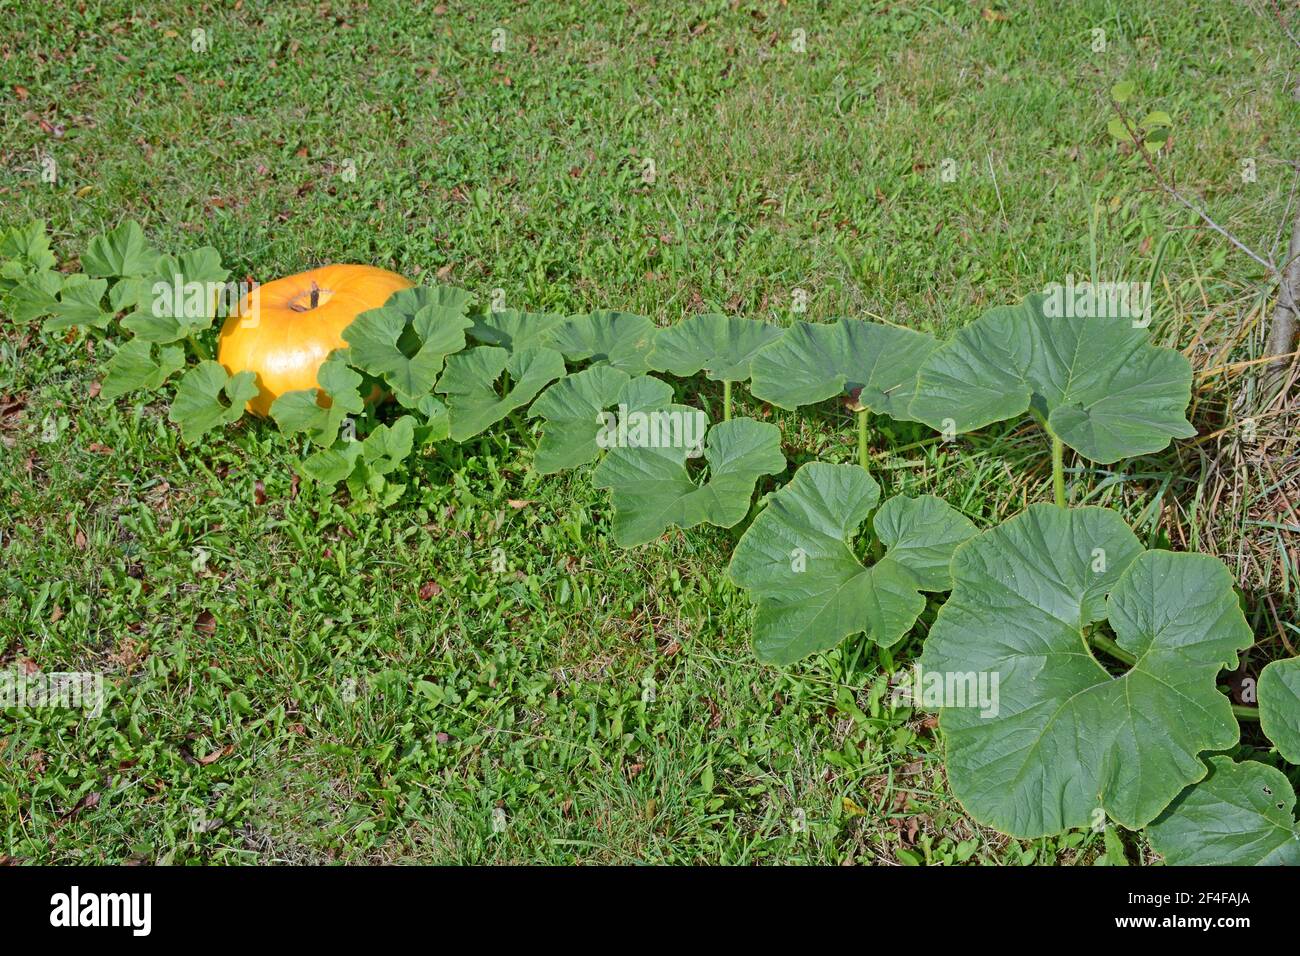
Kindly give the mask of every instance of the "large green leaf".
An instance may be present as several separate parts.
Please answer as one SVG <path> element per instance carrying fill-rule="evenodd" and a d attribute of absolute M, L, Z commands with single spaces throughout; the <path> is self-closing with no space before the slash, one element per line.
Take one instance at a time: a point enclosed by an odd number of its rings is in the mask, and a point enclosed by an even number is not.
<path fill-rule="evenodd" d="M 671 402 L 673 389 L 668 384 L 650 376 L 631 377 L 612 366 L 601 365 L 592 367 L 561 379 L 546 389 L 530 407 L 529 416 L 543 418 L 545 422 L 534 460 L 535 467 L 540 474 L 552 474 L 593 461 L 599 456 L 600 448 L 597 440 L 605 425 L 601 413 L 611 406 L 618 406 L 621 413 L 630 414 L 659 408 Z"/>
<path fill-rule="evenodd" d="M 111 401 L 137 389 L 157 390 L 170 376 L 185 366 L 185 353 L 181 346 L 159 346 L 139 338 L 133 338 L 122 345 L 108 363 L 105 377 L 101 385 L 100 397 Z"/>
<path fill-rule="evenodd" d="M 317 375 L 319 388 L 288 392 L 276 398 L 270 408 L 270 414 L 285 434 L 304 432 L 312 443 L 322 447 L 330 447 L 338 436 L 340 426 L 348 416 L 360 414 L 364 408 L 364 399 L 361 392 L 364 377 L 349 367 L 346 350 L 336 350 L 321 366 Z"/>
<path fill-rule="evenodd" d="M 564 358 L 552 348 L 534 347 L 512 353 L 502 347 L 482 346 L 451 356 L 437 388 L 438 393 L 446 395 L 450 418 L 450 436 L 454 441 L 461 442 L 480 433 L 516 409 L 528 404 L 546 385 L 565 374 Z M 498 385 L 504 371 L 509 374 L 509 382 L 502 391 Z"/>
<path fill-rule="evenodd" d="M 57 272 L 47 270 L 32 272 L 22 277 L 9 290 L 4 300 L 6 307 L 16 322 L 24 323 L 50 315 L 59 309 L 58 295 L 64 283 L 64 276 Z"/>
<path fill-rule="evenodd" d="M 565 321 L 564 316 L 542 313 L 526 313 L 512 310 L 486 312 L 472 316 L 473 324 L 468 334 L 480 343 L 505 348 L 513 352 L 526 348 L 548 345 L 547 338 L 553 328 Z"/>
<path fill-rule="evenodd" d="M 557 325 L 546 335 L 545 344 L 560 351 L 569 361 L 588 361 L 592 364 L 608 364 L 630 375 L 640 375 L 649 370 L 646 359 L 652 347 L 655 330 L 652 320 L 645 316 L 609 311 L 599 311 L 572 316 Z"/>
<path fill-rule="evenodd" d="M 1214 756 L 1209 759 L 1209 773 L 1203 780 L 1187 789 L 1147 831 L 1152 845 L 1170 865 L 1300 865 L 1300 831 L 1294 818 L 1295 792 L 1284 773 L 1253 760 L 1236 763 L 1226 756 Z"/>
<path fill-rule="evenodd" d="M 1260 674 L 1257 690 L 1261 728 L 1287 762 L 1300 765 L 1300 657 L 1271 662 Z"/>
<path fill-rule="evenodd" d="M 831 324 L 795 323 L 780 339 L 760 350 L 753 358 L 750 391 L 756 397 L 789 410 L 842 395 L 848 397 L 857 408 L 865 408 L 901 421 L 912 420 L 907 411 L 913 396 L 917 369 L 939 345 L 930 335 L 903 328 L 846 318 Z"/>
<path fill-rule="evenodd" d="M 112 319 L 113 314 L 102 309 L 102 300 L 107 287 L 107 280 L 86 278 L 83 274 L 64 278 L 57 303 L 51 311 L 50 317 L 45 320 L 44 328 L 51 331 L 79 327 L 105 328 Z"/>
<path fill-rule="evenodd" d="M 120 286 L 131 291 L 130 295 L 116 298 L 114 308 L 135 308 L 122 321 L 123 326 L 145 340 L 160 344 L 175 342 L 211 326 L 217 310 L 216 285 L 224 283 L 230 272 L 222 266 L 219 253 L 211 247 L 201 247 L 176 257 L 168 255 L 158 257 L 151 276 L 129 279 Z"/>
<path fill-rule="evenodd" d="M 1215 688 L 1219 671 L 1236 666 L 1237 652 L 1253 643 L 1225 566 L 1211 556 L 1143 550 L 1117 513 L 1093 507 L 1070 510 L 1039 504 L 958 548 L 952 560 L 953 592 L 930 631 L 921 662 L 925 679 L 944 682 L 953 692 L 922 704 L 940 706 L 949 781 L 954 794 L 975 820 L 1018 837 L 1031 838 L 1094 824 L 1098 809 L 1128 828 L 1139 828 L 1155 818 L 1183 788 L 1205 775 L 1199 752 L 1233 746 L 1239 733 L 1228 699 Z M 1106 618 L 1120 648 L 1137 661 L 1126 673 L 1114 678 L 1089 651 L 1084 638 Z M 964 681 L 979 683 L 992 692 L 993 706 L 958 697 Z"/>
<path fill-rule="evenodd" d="M 1187 359 L 1175 350 L 1151 346 L 1146 329 L 1134 328 L 1131 318 L 1054 318 L 1044 314 L 1045 295 L 1035 293 L 1016 306 L 993 308 L 934 353 L 921 368 L 910 415 L 935 429 L 965 432 L 1034 411 L 1067 446 L 1101 464 L 1163 449 L 1174 439 L 1197 434 L 1184 416 L 1190 399 L 1191 367 Z"/>
<path fill-rule="evenodd" d="M 369 374 L 382 378 L 404 406 L 415 408 L 424 396 L 430 394 L 447 357 L 465 348 L 465 331 L 473 323 L 464 313 L 469 300 L 467 294 L 458 289 L 417 287 L 395 293 L 384 306 L 361 313 L 341 334 L 349 344 L 351 363 Z"/>
<path fill-rule="evenodd" d="M 222 365 L 214 361 L 203 361 L 191 368 L 181 379 L 169 413 L 169 420 L 179 425 L 183 439 L 190 443 L 196 442 L 203 434 L 214 428 L 237 421 L 242 415 L 246 404 L 258 394 L 255 373 L 246 370 L 231 377 Z"/>
<path fill-rule="evenodd" d="M 159 256 L 158 252 L 149 246 L 139 223 L 128 219 L 110 232 L 93 238 L 81 258 L 82 268 L 86 274 L 95 277 L 125 277 L 146 276 L 153 272 Z"/>
<path fill-rule="evenodd" d="M 788 664 L 838 645 L 846 636 L 863 632 L 882 646 L 893 645 L 909 631 L 926 604 L 921 592 L 946 590 L 950 585 L 948 563 L 955 548 L 977 532 L 971 522 L 937 497 L 892 497 L 876 514 L 873 524 L 879 542 L 888 548 L 884 556 L 871 567 L 864 567 L 847 541 L 879 501 L 879 485 L 859 466 L 812 462 L 801 467 L 791 482 L 775 492 L 736 546 L 728 572 L 757 605 L 753 642 L 757 657 L 771 663 Z"/>
<path fill-rule="evenodd" d="M 673 526 L 685 529 L 704 523 L 731 528 L 746 516 L 759 476 L 783 472 L 786 463 L 780 449 L 780 431 L 776 426 L 741 417 L 715 426 L 704 435 L 707 419 L 702 411 L 671 404 L 643 413 L 641 418 L 620 423 L 626 432 L 601 436 L 608 453 L 593 472 L 593 485 L 611 490 L 615 512 L 612 520 L 614 541 L 621 547 L 633 547 L 653 540 Z M 702 438 L 708 476 L 702 483 L 687 469 L 687 459 L 698 452 Z"/>
<path fill-rule="evenodd" d="M 783 333 L 780 328 L 761 321 L 719 314 L 703 314 L 690 317 L 656 334 L 648 360 L 649 367 L 680 377 L 690 377 L 703 369 L 710 380 L 739 382 L 749 380 L 752 361 L 758 350 L 780 338 Z"/>

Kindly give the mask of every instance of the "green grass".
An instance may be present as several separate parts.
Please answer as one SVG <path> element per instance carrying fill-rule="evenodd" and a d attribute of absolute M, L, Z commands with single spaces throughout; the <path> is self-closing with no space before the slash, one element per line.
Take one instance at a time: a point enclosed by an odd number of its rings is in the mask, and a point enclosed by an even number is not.
<path fill-rule="evenodd" d="M 1199 368 L 1258 356 L 1256 268 L 1160 193 L 1144 166 L 1109 141 L 1107 90 L 1122 78 L 1136 83 L 1134 110 L 1166 109 L 1176 124 L 1163 169 L 1253 248 L 1280 255 L 1300 114 L 1287 85 L 1295 48 L 1271 20 L 1233 2 L 1018 4 L 989 21 L 978 4 L 575 4 L 297 4 L 244 2 L 240 9 L 87 2 L 76 9 L 1 0 L 0 227 L 46 217 L 66 269 L 92 234 L 134 216 L 163 249 L 214 244 L 237 276 L 268 280 L 329 261 L 365 262 L 448 281 L 536 312 L 615 307 L 669 321 L 714 309 L 790 322 L 794 289 L 807 291 L 808 317 L 873 316 L 939 334 L 1089 265 L 1089 214 L 1098 202 L 1101 273 L 1144 280 L 1160 236 L 1173 230 L 1156 296 L 1157 341 L 1185 348 Z M 533 475 L 527 441 L 508 427 L 421 460 L 403 499 L 382 512 L 292 481 L 292 450 L 273 427 L 250 420 L 187 448 L 159 407 L 92 398 L 106 348 L 98 339 L 50 336 L 6 322 L 0 329 L 0 457 L 0 663 L 106 672 L 112 695 L 103 720 L 55 709 L 0 713 L 0 855 L 33 862 L 1090 862 L 1105 852 L 1100 833 L 1018 843 L 971 823 L 945 788 L 939 742 L 924 716 L 883 706 L 889 672 L 914 658 L 934 609 L 892 657 L 859 641 L 786 672 L 756 665 L 746 645 L 751 610 L 721 573 L 739 529 L 691 531 L 627 553 L 608 540 L 609 503 L 582 472 L 557 480 Z M 1073 500 L 1119 506 L 1147 542 L 1220 552 L 1248 591 L 1270 596 L 1295 637 L 1300 575 L 1253 513 L 1207 522 L 1205 446 L 1191 444 L 1107 470 L 1067 458 Z M 1050 494 L 1047 447 L 1031 429 L 996 428 L 945 447 L 923 428 L 875 421 L 871 450 L 885 491 L 940 494 L 985 527 Z M 847 411 L 770 411 L 736 388 L 736 407 L 782 424 L 789 461 L 856 459 L 856 437 Z M 1219 377 L 1197 397 L 1203 432 L 1224 428 L 1237 415 Z M 1257 594 L 1251 610 L 1264 647 L 1276 645 Z M 41 155 L 57 160 L 58 183 L 41 183 Z M 207 53 L 190 50 L 195 28 L 211 31 Z M 1241 159 L 1255 158 L 1259 180 L 1241 182 Z M 1150 857 L 1141 839 L 1127 839 L 1130 860 Z M 506 52 L 491 52 L 493 29 L 506 30 Z M 792 51 L 793 30 L 806 30 L 807 52 Z"/>

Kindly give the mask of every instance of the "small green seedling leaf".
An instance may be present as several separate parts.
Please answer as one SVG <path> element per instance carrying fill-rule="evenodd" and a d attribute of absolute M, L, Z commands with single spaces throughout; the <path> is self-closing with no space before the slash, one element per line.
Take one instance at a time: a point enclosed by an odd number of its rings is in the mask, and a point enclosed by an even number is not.
<path fill-rule="evenodd" d="M 594 365 L 605 364 L 610 365 L 632 376 L 643 374 L 650 369 L 646 359 L 652 347 L 656 329 L 652 320 L 645 316 L 609 311 L 598 311 L 570 317 L 558 324 L 547 334 L 545 344 L 560 351 L 568 361 L 587 361 Z"/>
<path fill-rule="evenodd" d="M 1239 732 L 1229 701 L 1215 686 L 1220 670 L 1237 666 L 1237 653 L 1253 643 L 1226 567 L 1212 556 L 1144 550 L 1117 513 L 1094 507 L 1069 510 L 1051 505 L 1036 505 L 957 548 L 950 566 L 955 588 L 931 628 L 920 663 L 926 680 L 942 690 L 937 704 L 946 745 L 948 777 L 953 793 L 974 820 L 1027 840 L 1095 824 L 1098 811 L 1132 830 L 1143 827 L 1161 813 L 1182 789 L 1205 775 L 1198 753 L 1234 746 Z M 1117 678 L 1098 662 L 1085 642 L 1105 619 L 1115 634 L 1115 645 L 1137 662 Z"/>
<path fill-rule="evenodd" d="M 1117 103 L 1122 104 L 1127 102 L 1132 96 L 1135 90 L 1134 82 L 1129 81 L 1122 81 L 1113 85 L 1110 92 L 1113 100 Z"/>
<path fill-rule="evenodd" d="M 1147 831 L 1152 847 L 1164 857 L 1166 864 L 1180 866 L 1215 865 L 1300 865 L 1300 832 L 1294 816 L 1296 797 L 1290 782 L 1281 771 L 1255 761 L 1234 762 L 1227 756 L 1209 757 L 1209 771 L 1203 780 L 1188 788 Z"/>
<path fill-rule="evenodd" d="M 146 276 L 153 272 L 159 257 L 158 252 L 149 245 L 138 222 L 127 220 L 107 234 L 93 237 L 81 259 L 82 268 L 87 275 L 94 277 L 116 278 Z"/>
<path fill-rule="evenodd" d="M 364 399 L 360 391 L 364 377 L 348 366 L 346 350 L 337 350 L 321 365 L 317 376 L 319 388 L 288 392 L 278 397 L 270 406 L 270 414 L 285 434 L 303 432 L 313 444 L 326 448 L 333 446 L 344 418 L 360 414 L 364 408 Z"/>
<path fill-rule="evenodd" d="M 950 588 L 949 560 L 956 547 L 976 534 L 974 524 L 936 497 L 893 497 L 877 512 L 873 523 L 878 539 L 887 549 L 883 557 L 868 569 L 858 559 L 848 541 L 858 527 L 876 508 L 880 486 L 859 466 L 813 462 L 800 467 L 791 482 L 774 493 L 737 545 L 728 571 L 733 581 L 749 591 L 757 607 L 753 640 L 756 657 L 765 662 L 786 665 L 837 646 L 845 637 L 863 632 L 876 643 L 888 648 L 907 634 L 926 605 L 922 591 L 941 591 Z"/>
<path fill-rule="evenodd" d="M 651 368 L 685 378 L 704 370 L 707 378 L 714 381 L 742 382 L 749 380 L 753 356 L 762 348 L 782 337 L 783 329 L 757 320 L 719 314 L 703 314 L 690 317 L 670 327 L 657 332 L 647 361 Z"/>
<path fill-rule="evenodd" d="M 672 397 L 672 386 L 650 376 L 631 377 L 612 366 L 601 365 L 592 367 L 561 379 L 549 387 L 530 407 L 529 416 L 543 418 L 545 422 L 534 460 L 534 466 L 540 474 L 554 474 L 595 460 L 601 453 L 597 438 L 609 424 L 606 409 L 616 405 L 623 415 L 649 411 L 670 404 Z"/>
<path fill-rule="evenodd" d="M 465 348 L 465 331 L 473 324 L 465 314 L 469 299 L 464 291 L 447 287 L 418 287 L 396 292 L 383 307 L 363 312 L 341 334 L 349 344 L 351 363 L 369 374 L 382 378 L 404 406 L 414 409 L 423 397 L 430 394 L 447 357 Z"/>
<path fill-rule="evenodd" d="M 526 313 L 513 310 L 504 310 L 484 313 L 472 316 L 473 324 L 468 333 L 470 337 L 483 344 L 505 348 L 512 352 L 528 348 L 548 345 L 547 337 L 555 327 L 565 321 L 564 316 L 542 313 Z"/>
<path fill-rule="evenodd" d="M 966 432 L 1034 410 L 1064 443 L 1090 460 L 1105 464 L 1166 448 L 1173 438 L 1188 438 L 1197 433 L 1185 418 L 1192 378 L 1190 362 L 1176 350 L 1150 345 L 1146 329 L 1135 326 L 1131 317 L 1069 317 L 1047 313 L 1060 311 L 1045 294 L 1034 294 L 1016 306 L 991 309 L 933 354 L 919 371 L 917 394 L 910 407 L 911 416 L 935 429 Z"/>
<path fill-rule="evenodd" d="M 246 404 L 258 394 L 255 374 L 246 370 L 230 377 L 225 368 L 215 361 L 202 361 L 189 370 L 181 379 L 169 413 L 169 420 L 180 426 L 182 437 L 186 442 L 193 443 L 209 430 L 238 420 L 243 414 Z"/>
<path fill-rule="evenodd" d="M 927 333 L 848 318 L 827 325 L 799 322 L 789 328 L 780 339 L 760 350 L 753 358 L 750 391 L 755 397 L 789 410 L 842 395 L 851 399 L 855 409 L 868 409 L 901 421 L 911 421 L 907 410 L 913 396 L 917 370 L 939 344 Z"/>
<path fill-rule="evenodd" d="M 110 401 L 137 390 L 156 391 L 173 374 L 185 366 L 185 351 L 179 346 L 159 346 L 139 338 L 133 338 L 123 344 L 108 362 L 106 374 L 101 386 L 100 397 Z"/>
<path fill-rule="evenodd" d="M 1293 764 L 1300 764 L 1300 658 L 1290 658 L 1269 663 L 1260 674 L 1257 687 L 1259 713 L 1262 731 L 1273 742 L 1282 758 Z"/>
<path fill-rule="evenodd" d="M 785 460 L 780 449 L 780 430 L 774 425 L 740 417 L 707 429 L 707 417 L 699 410 L 671 404 L 620 423 L 622 431 L 617 428 L 603 435 L 602 442 L 608 453 L 593 472 L 593 485 L 611 490 L 614 508 L 613 537 L 619 547 L 632 547 L 652 541 L 674 526 L 684 529 L 707 523 L 729 529 L 747 515 L 758 478 L 785 470 Z M 687 458 L 697 453 L 702 440 L 708 475 L 701 484 L 686 468 Z"/>
<path fill-rule="evenodd" d="M 446 370 L 437 386 L 437 392 L 446 396 L 450 414 L 450 437 L 459 443 L 480 433 L 516 409 L 526 405 L 549 383 L 563 376 L 566 372 L 563 356 L 555 349 L 534 347 L 511 353 L 503 348 L 482 345 L 448 358 Z M 509 373 L 509 384 L 503 394 L 497 384 L 503 372 Z"/>

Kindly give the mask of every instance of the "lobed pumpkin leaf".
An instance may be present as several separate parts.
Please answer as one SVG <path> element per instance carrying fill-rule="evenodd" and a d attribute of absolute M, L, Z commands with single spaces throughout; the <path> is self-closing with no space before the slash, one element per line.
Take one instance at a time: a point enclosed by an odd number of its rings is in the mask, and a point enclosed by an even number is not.
<path fill-rule="evenodd" d="M 321 366 L 317 374 L 319 388 L 288 392 L 276 398 L 270 408 L 270 414 L 285 434 L 304 432 L 313 444 L 328 448 L 334 443 L 344 419 L 364 411 L 364 399 L 360 391 L 364 377 L 349 367 L 346 350 L 336 350 Z"/>
<path fill-rule="evenodd" d="M 310 455 L 301 462 L 300 469 L 305 476 L 323 484 L 334 485 L 347 479 L 353 472 L 361 455 L 362 442 L 353 438 L 342 438 L 330 447 Z"/>
<path fill-rule="evenodd" d="M 57 302 L 51 310 L 50 317 L 45 320 L 43 328 L 48 331 L 62 330 L 74 327 L 105 328 L 112 319 L 112 313 L 105 311 L 101 305 L 107 286 L 107 279 L 92 279 L 74 273 L 63 280 Z"/>
<path fill-rule="evenodd" d="M 1260 727 L 1284 759 L 1293 764 L 1300 764 L 1300 657 L 1270 662 L 1260 674 L 1257 687 Z"/>
<path fill-rule="evenodd" d="M 831 324 L 795 323 L 782 337 L 753 355 L 750 391 L 756 397 L 789 410 L 842 395 L 849 397 L 855 410 L 865 408 L 901 421 L 912 421 L 907 409 L 914 395 L 917 370 L 939 345 L 931 335 L 903 328 L 847 318 Z"/>
<path fill-rule="evenodd" d="M 951 586 L 947 565 L 955 548 L 977 532 L 969 520 L 936 497 L 893 497 L 877 511 L 873 523 L 878 539 L 888 550 L 872 567 L 864 567 L 848 542 L 858 527 L 876 508 L 881 490 L 873 478 L 859 466 L 813 462 L 801 466 L 790 483 L 776 491 L 737 544 L 728 570 L 733 581 L 750 592 L 756 608 L 753 645 L 759 660 L 784 665 L 830 649 L 852 634 L 863 633 L 881 646 L 890 647 L 908 633 L 926 605 L 921 591 L 944 591 Z"/>
<path fill-rule="evenodd" d="M 445 402 L 430 393 L 422 397 L 417 404 L 416 408 L 423 420 L 415 425 L 415 442 L 421 446 L 446 440 L 450 435 L 450 412 Z"/>
<path fill-rule="evenodd" d="M 592 367 L 561 379 L 546 389 L 531 406 L 529 416 L 544 418 L 542 435 L 535 453 L 534 466 L 541 475 L 557 473 L 595 460 L 601 451 L 597 438 L 605 427 L 601 412 L 616 404 L 624 414 L 648 411 L 671 403 L 672 386 L 650 376 L 631 377 L 624 372 L 611 366 L 601 365 Z"/>
<path fill-rule="evenodd" d="M 216 293 L 212 286 L 224 283 L 230 272 L 222 266 L 219 253 L 211 247 L 201 247 L 176 257 L 167 255 L 158 257 L 151 275 L 127 279 L 114 286 L 113 309 L 134 308 L 133 312 L 122 319 L 122 325 L 141 338 L 161 345 L 178 341 L 210 327 L 216 314 Z M 124 290 L 122 294 L 116 294 L 119 287 Z"/>
<path fill-rule="evenodd" d="M 350 361 L 360 369 L 385 381 L 401 404 L 412 409 L 431 392 L 448 356 L 465 348 L 465 331 L 473 322 L 463 313 L 469 301 L 467 292 L 447 287 L 415 287 L 395 293 L 384 306 L 361 313 L 341 334 L 350 347 Z"/>
<path fill-rule="evenodd" d="M 610 365 L 632 376 L 643 374 L 650 369 L 646 359 L 652 347 L 656 329 L 652 320 L 645 316 L 609 311 L 597 311 L 591 313 L 572 316 L 554 326 L 547 335 L 544 344 L 559 350 L 568 361 L 587 361 L 597 365 Z"/>
<path fill-rule="evenodd" d="M 1034 838 L 1093 824 L 1098 809 L 1133 830 L 1155 819 L 1182 789 L 1205 775 L 1199 752 L 1233 746 L 1239 734 L 1229 701 L 1215 687 L 1219 670 L 1237 666 L 1237 653 L 1254 642 L 1233 590 L 1231 574 L 1217 559 L 1204 555 L 1146 551 L 1116 512 L 1092 507 L 1069 510 L 1050 505 L 1037 505 L 957 548 L 952 561 L 953 594 L 938 614 L 920 660 L 924 676 L 947 686 L 991 689 L 992 702 L 952 698 L 941 701 L 940 720 L 946 742 L 947 772 L 953 793 L 975 820 L 1017 837 Z M 1107 619 L 1119 647 L 1137 660 L 1126 673 L 1114 678 L 1088 650 L 1084 636 Z"/>
<path fill-rule="evenodd" d="M 966 432 L 1033 411 L 1066 444 L 1086 458 L 1103 464 L 1164 449 L 1173 438 L 1188 438 L 1197 433 L 1184 416 L 1190 399 L 1191 366 L 1178 351 L 1151 345 L 1146 330 L 1133 327 L 1130 318 L 1052 318 L 1045 313 L 1046 295 L 1035 293 L 1016 306 L 991 309 L 927 359 L 918 376 L 918 391 L 909 411 L 918 420 L 934 428 Z"/>
<path fill-rule="evenodd" d="M 231 377 L 222 365 L 210 360 L 201 362 L 189 369 L 181 379 L 169 413 L 169 421 L 179 425 L 183 439 L 190 443 L 196 442 L 203 434 L 214 428 L 237 421 L 242 415 L 246 404 L 259 393 L 254 372 L 242 371 Z"/>
<path fill-rule="evenodd" d="M 503 348 L 483 345 L 450 357 L 436 391 L 447 396 L 450 418 L 450 437 L 459 443 L 480 433 L 518 408 L 527 405 L 546 385 L 566 374 L 564 359 L 558 351 L 543 347 L 526 348 L 513 354 Z M 504 371 L 509 374 L 509 383 L 502 394 L 497 384 Z"/>
<path fill-rule="evenodd" d="M 49 270 L 32 272 L 20 278 L 11 286 L 4 299 L 6 307 L 16 322 L 24 323 L 53 314 L 59 307 L 59 295 L 64 283 L 63 274 Z"/>
<path fill-rule="evenodd" d="M 147 276 L 153 272 L 160 254 L 149 245 L 138 222 L 127 220 L 106 234 L 93 237 L 81 259 L 82 270 L 89 276 L 113 278 Z"/>
<path fill-rule="evenodd" d="M 778 427 L 743 417 L 718 424 L 704 433 L 708 420 L 702 411 L 672 404 L 647 413 L 632 422 L 624 422 L 625 442 L 616 434 L 603 434 L 603 445 L 610 450 L 593 472 L 593 485 L 612 490 L 614 540 L 620 547 L 633 547 L 653 540 L 674 526 L 684 529 L 705 523 L 730 528 L 747 515 L 755 487 L 761 475 L 777 474 L 785 469 Z M 686 469 L 687 458 L 701 446 L 708 468 L 707 478 L 701 483 Z"/>
<path fill-rule="evenodd" d="M 471 337 L 483 344 L 505 348 L 512 352 L 528 348 L 548 345 L 547 337 L 554 328 L 565 320 L 563 316 L 544 313 L 528 313 L 511 310 L 485 312 L 473 316 L 473 326 L 468 330 Z"/>
<path fill-rule="evenodd" d="M 4 267 L 0 272 L 0 292 L 7 291 L 8 286 L 28 273 L 52 271 L 57 264 L 46 229 L 46 220 L 34 220 L 23 226 L 14 226 L 0 235 L 0 262 L 4 262 Z"/>
<path fill-rule="evenodd" d="M 703 370 L 709 380 L 738 382 L 748 380 L 751 373 L 751 363 L 758 350 L 782 337 L 783 332 L 780 328 L 757 320 L 719 314 L 703 314 L 690 317 L 655 334 L 647 362 L 652 369 L 668 372 L 677 377 L 690 377 Z"/>
<path fill-rule="evenodd" d="M 1171 865 L 1300 865 L 1300 831 L 1294 817 L 1295 793 L 1287 777 L 1281 771 L 1253 760 L 1236 763 L 1226 756 L 1211 756 L 1206 778 L 1185 790 L 1147 830 L 1152 847 Z"/>
<path fill-rule="evenodd" d="M 131 392 L 141 389 L 156 391 L 173 374 L 185 367 L 186 361 L 184 349 L 179 346 L 160 346 L 139 338 L 132 338 L 122 345 L 108 362 L 106 374 L 101 384 L 100 397 L 111 401 Z"/>

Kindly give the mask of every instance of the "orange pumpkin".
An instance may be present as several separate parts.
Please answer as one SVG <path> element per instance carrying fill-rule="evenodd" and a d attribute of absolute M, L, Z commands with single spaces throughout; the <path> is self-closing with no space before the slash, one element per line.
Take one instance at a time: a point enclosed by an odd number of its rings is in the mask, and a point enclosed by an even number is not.
<path fill-rule="evenodd" d="M 414 283 L 395 273 L 366 265 L 330 265 L 263 284 L 241 299 L 236 313 L 226 318 L 219 339 L 218 360 L 231 375 L 243 371 L 256 372 L 259 394 L 246 406 L 253 414 L 266 417 L 273 401 L 285 392 L 317 388 L 317 371 L 333 349 L 347 347 L 341 333 L 359 313 L 382 306 L 394 292 L 411 287 Z"/>

